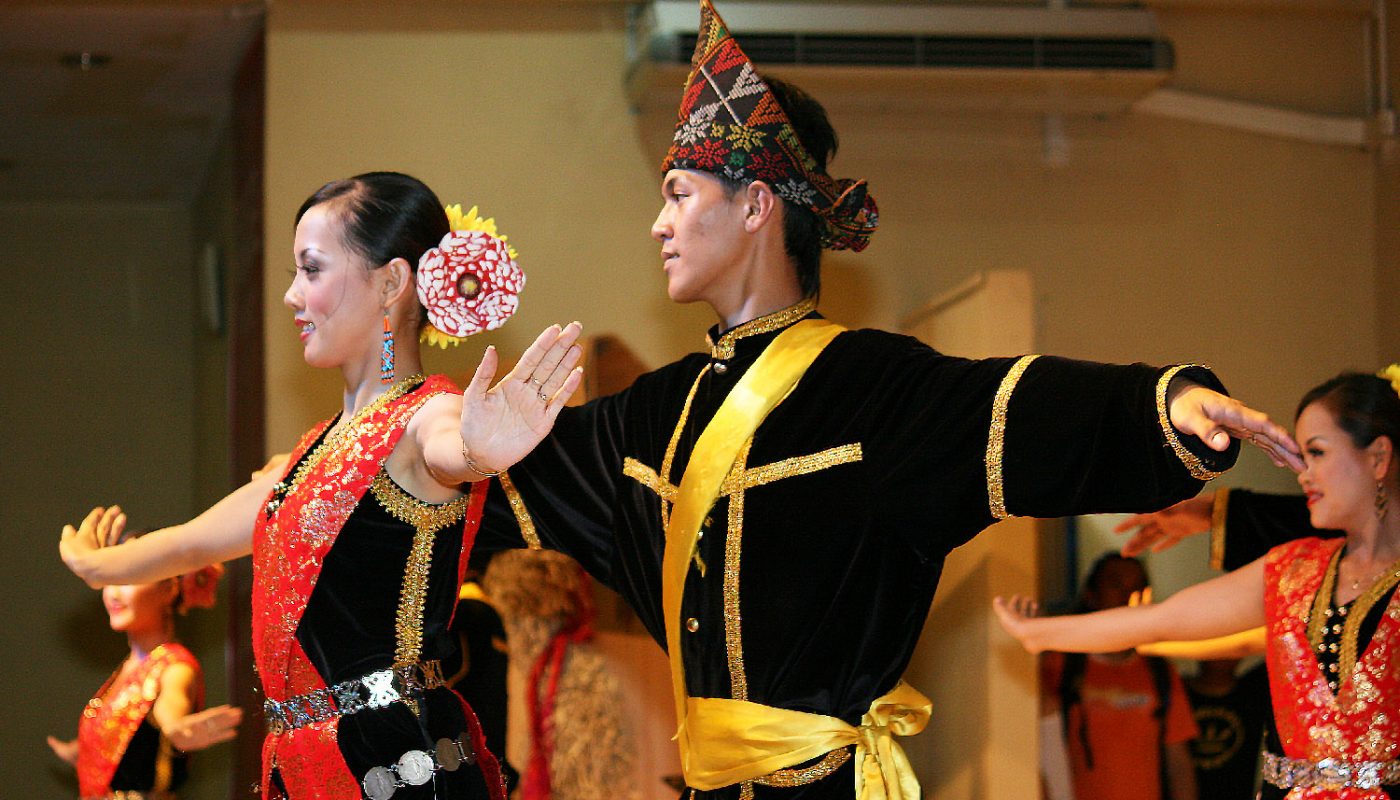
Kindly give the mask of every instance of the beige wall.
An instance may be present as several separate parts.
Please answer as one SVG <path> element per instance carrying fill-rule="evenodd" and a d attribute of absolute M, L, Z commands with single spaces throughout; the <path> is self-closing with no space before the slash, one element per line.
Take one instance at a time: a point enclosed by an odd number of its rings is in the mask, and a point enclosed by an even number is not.
<path fill-rule="evenodd" d="M 0 727 L 0 751 L 5 752 L 7 797 L 75 797 L 73 772 L 55 759 L 43 741 L 46 734 L 72 738 L 83 705 L 128 652 L 124 637 L 109 630 L 99 597 L 64 569 L 55 550 L 62 524 L 77 521 L 94 505 L 121 502 L 134 526 L 151 527 L 186 520 L 194 510 L 194 349 L 188 212 L 172 206 L 87 202 L 63 204 L 9 204 L 0 209 L 0 273 L 5 275 L 8 303 L 0 328 L 9 356 L 0 414 L 7 428 L 0 450 L 0 499 L 8 551 L 0 563 L 0 605 L 6 618 L 0 632 L 0 684 L 12 688 Z M 179 623 L 182 637 L 207 665 L 211 698 L 222 698 L 222 617 L 218 610 L 193 614 Z M 198 772 L 188 797 L 219 797 L 225 785 L 221 769 Z"/>

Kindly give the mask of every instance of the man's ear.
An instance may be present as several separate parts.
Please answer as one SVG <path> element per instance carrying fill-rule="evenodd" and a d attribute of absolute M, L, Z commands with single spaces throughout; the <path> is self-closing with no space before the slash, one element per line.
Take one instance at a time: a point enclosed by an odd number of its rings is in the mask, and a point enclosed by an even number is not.
<path fill-rule="evenodd" d="M 777 221 L 779 217 L 778 210 L 780 199 L 766 181 L 753 181 L 745 187 L 743 197 L 745 208 L 745 217 L 744 222 L 746 231 L 752 233 L 756 232 L 766 225 Z"/>
<path fill-rule="evenodd" d="M 416 291 L 413 272 L 407 261 L 399 256 L 390 261 L 379 271 L 382 275 L 381 294 L 381 302 L 386 309 L 397 305 L 402 299 L 405 292 L 412 293 Z"/>

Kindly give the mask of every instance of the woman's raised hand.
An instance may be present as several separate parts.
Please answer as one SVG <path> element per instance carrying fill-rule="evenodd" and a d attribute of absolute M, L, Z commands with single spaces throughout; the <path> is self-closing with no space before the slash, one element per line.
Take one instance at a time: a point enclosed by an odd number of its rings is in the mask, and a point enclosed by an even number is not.
<path fill-rule="evenodd" d="M 548 433 L 562 408 L 582 381 L 582 368 L 577 366 L 583 353 L 576 343 L 583 329 L 580 323 L 574 322 L 562 328 L 556 325 L 546 329 L 525 352 L 513 370 L 492 387 L 499 358 L 494 347 L 488 348 L 463 395 L 460 431 L 464 455 L 470 468 L 481 474 L 489 474 L 508 468 L 530 452 Z"/>
<path fill-rule="evenodd" d="M 117 544 L 125 528 L 127 518 L 118 505 L 106 508 L 98 507 L 93 509 L 83 520 L 77 528 L 71 525 L 64 525 L 59 546 L 61 558 L 70 569 L 93 588 L 101 588 L 102 584 L 93 582 L 88 574 L 85 556 L 100 549 Z"/>
<path fill-rule="evenodd" d="M 1161 552 L 1172 547 L 1189 536 L 1208 531 L 1211 527 L 1214 493 L 1208 492 L 1183 501 L 1157 512 L 1131 515 L 1113 529 L 1115 533 L 1135 532 L 1122 548 L 1120 553 L 1127 557 L 1135 557 L 1148 551 Z"/>

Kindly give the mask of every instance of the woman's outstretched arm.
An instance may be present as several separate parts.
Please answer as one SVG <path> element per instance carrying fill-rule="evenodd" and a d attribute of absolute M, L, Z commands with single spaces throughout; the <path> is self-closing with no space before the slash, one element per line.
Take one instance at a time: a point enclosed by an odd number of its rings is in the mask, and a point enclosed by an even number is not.
<path fill-rule="evenodd" d="M 1115 652 L 1158 641 L 1208 639 L 1246 630 L 1265 624 L 1263 561 L 1258 560 L 1243 568 L 1178 592 L 1163 603 L 1116 608 L 1093 613 L 1052 617 L 1035 617 L 1035 603 L 1021 597 L 995 598 L 994 608 L 1003 627 L 1029 651 Z"/>
<path fill-rule="evenodd" d="M 94 508 L 78 526 L 65 525 L 59 545 L 60 555 L 66 565 L 93 588 L 114 584 L 146 583 L 177 576 L 206 565 L 248 555 L 252 549 L 252 535 L 256 519 L 280 475 L 281 470 L 268 470 L 235 491 L 189 522 L 155 531 L 117 546 L 127 519 L 118 506 Z"/>

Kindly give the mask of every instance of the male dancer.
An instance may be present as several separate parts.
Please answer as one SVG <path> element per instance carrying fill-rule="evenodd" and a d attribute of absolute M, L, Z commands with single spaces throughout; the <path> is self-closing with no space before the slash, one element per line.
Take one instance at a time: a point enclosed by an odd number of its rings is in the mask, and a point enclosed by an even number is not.
<path fill-rule="evenodd" d="M 651 232 L 660 245 L 672 300 L 709 303 L 719 319 L 706 351 L 642 376 L 630 389 L 562 413 L 551 435 L 494 486 L 477 546 L 488 549 L 524 543 L 564 551 L 628 600 L 670 656 L 684 778 L 698 798 L 918 797 L 918 784 L 892 735 L 917 733 L 929 718 L 928 700 L 900 681 L 924 622 L 946 554 L 1000 518 L 1160 508 L 1189 496 L 1236 459 L 1232 434 L 1256 440 L 1277 459 L 1292 459 L 1297 446 L 1267 418 L 1220 394 L 1213 374 L 1199 367 L 1111 366 L 1036 356 L 972 361 L 939 354 L 914 339 L 874 330 L 845 331 L 816 313 L 821 249 L 862 249 L 877 226 L 877 209 L 863 182 L 835 181 L 824 170 L 836 138 L 819 104 L 792 87 L 760 77 L 711 5 L 702 0 L 702 27 L 662 183 L 663 206 Z"/>

